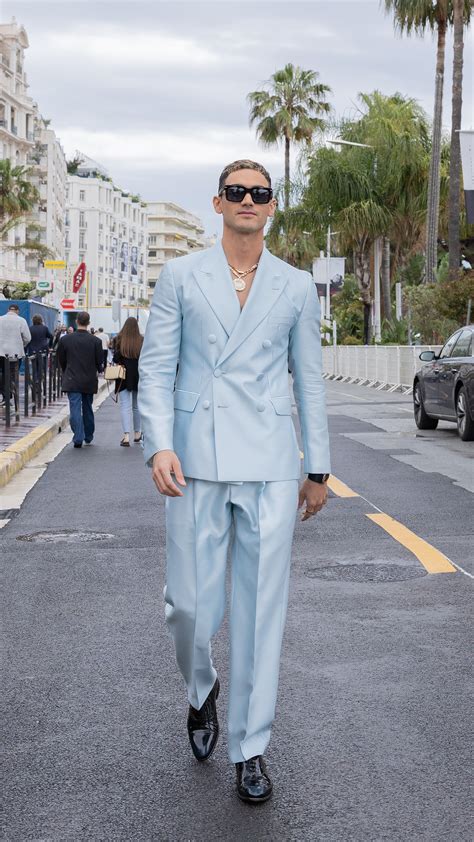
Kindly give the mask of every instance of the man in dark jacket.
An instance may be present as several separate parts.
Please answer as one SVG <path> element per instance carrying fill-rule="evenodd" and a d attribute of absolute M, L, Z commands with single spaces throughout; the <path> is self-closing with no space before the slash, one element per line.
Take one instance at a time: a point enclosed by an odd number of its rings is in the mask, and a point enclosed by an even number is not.
<path fill-rule="evenodd" d="M 33 317 L 32 324 L 30 328 L 31 340 L 27 347 L 27 353 L 30 355 L 40 352 L 47 351 L 51 345 L 53 338 L 51 333 L 48 328 L 44 323 L 41 315 L 35 314 Z"/>
<path fill-rule="evenodd" d="M 95 427 L 93 409 L 93 396 L 98 390 L 98 373 L 102 368 L 102 346 L 100 341 L 88 332 L 90 317 L 87 312 L 79 312 L 76 319 L 77 331 L 66 335 L 59 341 L 57 354 L 63 373 L 62 389 L 68 393 L 70 408 L 70 425 L 73 431 L 73 442 L 75 448 L 81 448 L 84 440 L 86 445 L 92 443 Z"/>

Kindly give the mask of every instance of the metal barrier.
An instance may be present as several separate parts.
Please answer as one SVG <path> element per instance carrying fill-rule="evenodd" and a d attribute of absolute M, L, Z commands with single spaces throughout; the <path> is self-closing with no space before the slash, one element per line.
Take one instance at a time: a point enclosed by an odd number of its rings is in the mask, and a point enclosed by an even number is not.
<path fill-rule="evenodd" d="M 4 417 L 3 422 L 5 427 L 11 426 L 13 415 L 15 423 L 19 423 L 22 417 L 34 416 L 39 411 L 60 399 L 62 394 L 61 387 L 62 374 L 56 351 L 49 350 L 26 356 L 22 358 L 5 356 L 0 358 L 0 390 L 3 394 Z"/>
<path fill-rule="evenodd" d="M 436 345 L 411 346 L 387 345 L 356 346 L 351 345 L 338 345 L 322 347 L 323 373 L 326 379 L 335 379 L 362 385 L 369 385 L 380 389 L 401 390 L 407 393 L 411 392 L 414 375 L 422 365 L 418 355 L 425 350 L 432 350 L 438 353 L 442 346 Z"/>

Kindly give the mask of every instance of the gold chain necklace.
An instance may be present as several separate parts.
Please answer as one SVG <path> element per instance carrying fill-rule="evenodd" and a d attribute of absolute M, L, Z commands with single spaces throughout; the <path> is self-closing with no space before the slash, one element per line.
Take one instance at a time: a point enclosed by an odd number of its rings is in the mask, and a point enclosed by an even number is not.
<path fill-rule="evenodd" d="M 246 270 L 239 270 L 234 267 L 229 263 L 229 267 L 231 270 L 233 276 L 232 279 L 234 287 L 236 291 L 242 291 L 246 289 L 246 283 L 244 280 L 245 277 L 255 271 L 258 267 L 258 263 L 254 264 L 253 266 Z"/>

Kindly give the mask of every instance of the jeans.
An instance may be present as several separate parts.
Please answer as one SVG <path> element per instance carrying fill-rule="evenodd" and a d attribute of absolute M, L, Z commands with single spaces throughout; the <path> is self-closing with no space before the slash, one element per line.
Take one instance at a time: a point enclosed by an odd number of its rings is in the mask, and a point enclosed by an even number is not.
<path fill-rule="evenodd" d="M 88 394 L 77 392 L 69 392 L 68 394 L 70 409 L 70 425 L 73 432 L 73 440 L 74 444 L 82 444 L 83 441 L 89 442 L 93 439 L 95 428 L 95 421 L 92 407 L 93 403 L 93 394 Z"/>
<path fill-rule="evenodd" d="M 133 430 L 138 433 L 141 429 L 141 423 L 137 400 L 138 396 L 138 391 L 121 390 L 119 399 L 123 432 L 125 434 L 130 433 L 130 414 L 132 409 L 133 415 Z"/>

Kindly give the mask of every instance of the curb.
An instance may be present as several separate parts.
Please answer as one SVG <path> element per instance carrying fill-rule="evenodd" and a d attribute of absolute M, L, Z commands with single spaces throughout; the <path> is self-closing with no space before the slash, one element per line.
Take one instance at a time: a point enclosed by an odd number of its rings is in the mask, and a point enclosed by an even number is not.
<path fill-rule="evenodd" d="M 37 427 L 0 453 L 0 488 L 6 486 L 13 476 L 17 473 L 47 444 L 60 432 L 66 427 L 69 421 L 69 409 L 64 408 L 61 412 L 53 416 L 45 423 Z M 95 399 L 107 388 L 107 381 L 101 381 L 99 385 L 98 392 Z"/>

